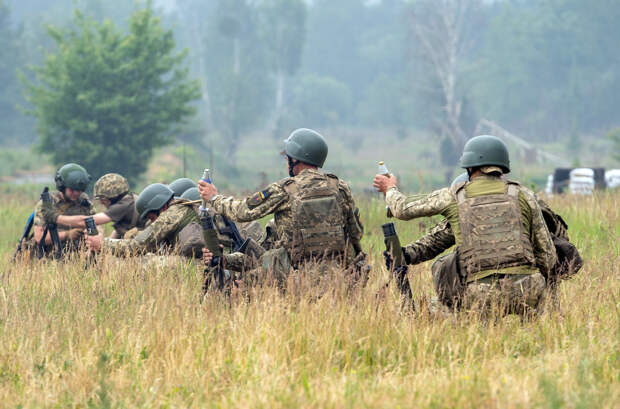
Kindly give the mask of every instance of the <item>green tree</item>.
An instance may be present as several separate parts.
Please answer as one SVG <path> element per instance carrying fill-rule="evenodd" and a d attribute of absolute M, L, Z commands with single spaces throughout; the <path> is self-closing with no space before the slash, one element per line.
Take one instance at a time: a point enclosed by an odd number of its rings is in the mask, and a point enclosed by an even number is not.
<path fill-rule="evenodd" d="M 213 125 L 222 137 L 226 159 L 233 164 L 242 134 L 257 124 L 271 106 L 273 91 L 272 82 L 269 78 L 268 63 L 265 48 L 261 43 L 257 23 L 257 12 L 252 2 L 245 0 L 217 0 L 214 12 L 209 15 L 206 24 L 204 47 L 204 53 L 209 57 L 205 62 L 205 75 L 209 94 Z"/>
<path fill-rule="evenodd" d="M 144 8 L 137 9 L 129 19 L 128 33 L 124 34 L 109 20 L 98 23 L 76 11 L 71 28 L 62 29 L 49 27 L 48 32 L 56 44 L 57 51 L 46 56 L 43 65 L 35 68 L 36 81 L 26 81 L 27 95 L 34 107 L 31 112 L 37 119 L 40 138 L 39 150 L 50 154 L 54 163 L 59 164 L 71 161 L 82 163 L 95 178 L 109 171 L 116 171 L 135 181 L 145 170 L 155 148 L 171 142 L 179 124 L 195 112 L 190 102 L 199 97 L 198 84 L 188 79 L 187 69 L 183 65 L 186 52 L 175 52 L 175 43 L 172 32 L 163 29 L 149 1 Z"/>
<path fill-rule="evenodd" d="M 258 5 L 260 27 L 261 43 L 266 46 L 272 74 L 275 80 L 275 100 L 271 127 L 274 131 L 274 137 L 279 138 L 283 137 L 281 128 L 281 119 L 283 112 L 288 79 L 295 75 L 300 66 L 303 47 L 305 41 L 307 9 L 303 0 L 262 0 Z"/>
<path fill-rule="evenodd" d="M 294 103 L 305 123 L 312 127 L 320 127 L 342 123 L 344 118 L 349 115 L 353 104 L 351 93 L 347 85 L 331 77 L 322 77 L 314 75 L 309 75 L 302 78 L 298 86 L 295 90 Z"/>
<path fill-rule="evenodd" d="M 476 63 L 479 81 L 473 88 L 478 106 L 483 115 L 519 132 L 553 138 L 573 133 L 598 132 L 617 125 L 620 88 L 620 59 L 617 52 L 617 42 L 620 35 L 620 2 L 613 0 L 586 2 L 579 0 L 540 0 L 523 2 L 515 1 L 497 3 L 479 59 Z"/>

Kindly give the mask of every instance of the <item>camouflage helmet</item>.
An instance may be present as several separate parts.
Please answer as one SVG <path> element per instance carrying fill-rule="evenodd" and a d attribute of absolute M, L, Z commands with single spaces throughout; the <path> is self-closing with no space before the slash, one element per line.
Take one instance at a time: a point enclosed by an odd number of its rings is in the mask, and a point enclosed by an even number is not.
<path fill-rule="evenodd" d="M 58 190 L 62 191 L 67 187 L 74 190 L 82 192 L 86 190 L 91 180 L 91 177 L 84 167 L 74 163 L 70 163 L 62 166 L 57 172 L 55 176 L 55 182 Z"/>
<path fill-rule="evenodd" d="M 289 137 L 285 140 L 285 154 L 291 158 L 319 167 L 323 167 L 325 161 L 328 153 L 328 147 L 323 136 L 313 130 L 304 128 L 300 128 L 292 132 Z"/>
<path fill-rule="evenodd" d="M 149 212 L 158 211 L 167 204 L 174 195 L 174 192 L 166 185 L 159 183 L 148 185 L 140 194 L 136 202 L 136 209 L 140 216 L 140 219 L 144 219 Z"/>
<path fill-rule="evenodd" d="M 454 187 L 459 184 L 464 182 L 468 182 L 469 180 L 469 176 L 467 172 L 464 172 L 460 174 L 452 181 L 451 186 L 452 187 Z"/>
<path fill-rule="evenodd" d="M 472 138 L 465 144 L 463 153 L 460 160 L 460 166 L 463 168 L 468 168 L 488 166 L 499 166 L 505 174 L 510 172 L 510 166 L 508 149 L 502 140 L 497 137 L 489 135 L 481 135 Z"/>
<path fill-rule="evenodd" d="M 114 173 L 108 173 L 97 180 L 94 186 L 94 197 L 97 199 L 112 199 L 127 194 L 129 191 L 129 185 L 126 179 L 121 175 Z"/>
<path fill-rule="evenodd" d="M 197 184 L 189 178 L 180 178 L 175 180 L 169 184 L 170 189 L 174 192 L 174 197 L 179 197 L 187 190 L 193 187 L 197 187 Z"/>
<path fill-rule="evenodd" d="M 191 188 L 186 190 L 181 196 L 182 199 L 187 199 L 185 200 L 193 201 L 200 200 L 201 198 L 200 194 L 197 187 L 193 187 Z"/>

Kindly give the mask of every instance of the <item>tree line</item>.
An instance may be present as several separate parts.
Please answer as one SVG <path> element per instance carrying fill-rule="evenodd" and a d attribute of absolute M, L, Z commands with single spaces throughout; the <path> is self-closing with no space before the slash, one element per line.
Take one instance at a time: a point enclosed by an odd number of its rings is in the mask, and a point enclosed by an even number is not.
<path fill-rule="evenodd" d="M 362 0 L 257 0 L 176 0 L 171 8 L 159 9 L 150 2 L 134 3 L 121 0 L 26 0 L 14 1 L 0 0 L 0 141 L 38 142 L 41 149 L 65 151 L 53 157 L 60 162 L 67 156 L 66 141 L 83 137 L 93 161 L 104 156 L 107 161 L 131 162 L 118 151 L 124 143 L 145 162 L 154 148 L 181 136 L 220 153 L 231 162 L 243 137 L 256 130 L 282 140 L 291 128 L 301 125 L 322 128 L 336 126 L 387 128 L 405 138 L 413 128 L 440 137 L 444 162 L 449 165 L 480 119 L 488 118 L 532 141 L 583 139 L 585 135 L 604 135 L 619 124 L 620 60 L 614 46 L 620 35 L 620 3 L 612 0 L 507 0 L 490 2 L 479 0 L 385 0 L 373 2 Z M 125 169 L 131 175 L 140 175 L 145 165 Z M 35 115 L 39 138 L 35 138 L 35 121 L 25 113 Z"/>

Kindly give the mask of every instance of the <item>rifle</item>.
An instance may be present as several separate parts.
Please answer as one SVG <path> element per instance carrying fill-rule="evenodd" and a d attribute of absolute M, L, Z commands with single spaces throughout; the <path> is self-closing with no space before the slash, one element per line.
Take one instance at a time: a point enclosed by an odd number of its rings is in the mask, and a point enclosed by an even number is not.
<path fill-rule="evenodd" d="M 25 239 L 29 236 L 33 225 L 35 212 L 33 211 L 28 218 L 22 235 L 19 240 L 16 251 L 15 252 L 13 257 L 13 261 L 15 261 L 17 257 L 17 255 L 21 252 L 22 248 L 22 244 L 24 240 Z"/>
<path fill-rule="evenodd" d="M 45 252 L 45 240 L 49 231 L 52 242 L 54 249 L 55 249 L 54 258 L 58 259 L 62 259 L 62 245 L 59 238 L 58 231 L 56 223 L 46 223 L 42 237 L 38 245 L 38 258 L 40 259 L 44 256 Z M 41 200 L 44 206 L 53 204 L 51 197 L 49 193 L 49 188 L 46 186 L 41 194 Z"/>
<path fill-rule="evenodd" d="M 390 268 L 393 275 L 396 279 L 397 283 L 402 295 L 409 299 L 413 300 L 412 291 L 407 276 L 407 266 L 400 242 L 393 223 L 388 223 L 382 225 L 386 250 L 392 260 Z"/>
<path fill-rule="evenodd" d="M 235 223 L 225 216 L 221 215 L 225 225 L 224 228 L 219 229 L 220 234 L 223 234 L 232 239 L 234 246 L 233 252 L 239 252 L 253 257 L 257 259 L 265 253 L 265 249 L 254 240 L 251 238 L 244 239 L 241 235 Z"/>
<path fill-rule="evenodd" d="M 199 217 L 203 232 L 203 237 L 207 248 L 213 253 L 213 257 L 209 266 L 205 270 L 206 279 L 204 290 L 206 292 L 209 286 L 209 272 L 213 269 L 214 278 L 217 283 L 218 289 L 222 290 L 224 286 L 224 277 L 231 274 L 223 268 L 223 261 L 224 257 L 221 249 L 219 245 L 219 241 L 213 218 L 208 212 L 207 204 L 203 199 L 199 211 Z M 241 235 L 235 223 L 227 217 L 221 215 L 225 225 L 224 228 L 219 229 L 219 233 L 227 236 L 231 238 L 234 245 L 233 252 L 239 252 L 249 255 L 257 259 L 266 251 L 260 245 L 250 238 L 244 239 Z M 205 169 L 202 180 L 208 183 L 212 183 L 209 173 L 209 169 Z"/>

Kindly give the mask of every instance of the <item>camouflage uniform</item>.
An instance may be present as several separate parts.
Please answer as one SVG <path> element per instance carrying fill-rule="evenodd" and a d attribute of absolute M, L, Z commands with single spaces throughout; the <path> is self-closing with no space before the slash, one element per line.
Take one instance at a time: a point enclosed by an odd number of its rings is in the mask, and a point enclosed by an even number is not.
<path fill-rule="evenodd" d="M 91 216 L 95 214 L 95 210 L 87 194 L 83 192 L 76 202 L 67 200 L 59 191 L 50 192 L 50 196 L 53 202 L 53 206 L 59 215 L 72 216 L 76 215 Z M 35 207 L 35 215 L 33 221 L 33 226 L 45 227 L 46 224 L 43 218 L 42 211 L 43 204 L 40 200 Z M 83 242 L 82 238 L 71 243 L 62 243 L 65 250 L 71 248 L 73 249 L 79 247 Z M 59 224 L 57 226 L 59 232 L 69 231 L 72 227 Z M 53 249 L 51 244 L 45 246 L 45 250 L 46 254 Z M 33 238 L 28 247 L 34 248 L 36 244 Z"/>
<path fill-rule="evenodd" d="M 212 198 L 209 205 L 218 213 L 238 222 L 246 222 L 257 220 L 270 214 L 274 214 L 275 239 L 272 252 L 277 252 L 284 248 L 290 257 L 292 267 L 296 268 L 306 261 L 325 259 L 320 254 L 342 238 L 342 246 L 336 245 L 331 255 L 342 258 L 345 264 L 349 265 L 360 250 L 360 241 L 364 231 L 348 185 L 333 175 L 325 174 L 313 169 L 305 169 L 297 175 L 271 184 L 265 189 L 241 200 L 219 195 Z M 338 221 L 316 235 L 324 234 L 322 241 L 315 238 L 305 241 L 300 235 L 312 229 L 300 229 L 295 220 L 298 220 L 293 213 L 298 196 L 313 189 L 330 189 L 330 185 L 337 193 L 337 202 L 342 212 L 331 212 Z M 233 258 L 229 257 L 226 262 L 233 262 Z"/>
<path fill-rule="evenodd" d="M 182 201 L 173 201 L 168 209 L 161 213 L 159 217 L 147 227 L 131 239 L 112 239 L 106 238 L 103 245 L 113 254 L 117 256 L 127 256 L 144 254 L 149 252 L 170 251 L 174 251 L 177 243 L 177 237 L 180 231 L 191 222 L 198 222 L 198 218 L 192 205 Z"/>
<path fill-rule="evenodd" d="M 466 265 L 463 279 L 467 284 L 465 288 L 465 306 L 487 304 L 489 299 L 499 288 L 510 312 L 523 312 L 523 303 L 535 309 L 545 286 L 544 276 L 548 275 L 556 260 L 556 253 L 535 195 L 524 187 L 508 182 L 517 188 L 517 198 L 520 212 L 521 230 L 526 236 L 523 241 L 531 244 L 532 259 L 519 261 L 492 268 L 480 269 L 473 271 L 471 263 Z M 484 200 L 484 196 L 505 194 L 508 190 L 507 184 L 500 177 L 486 175 L 475 178 L 472 182 L 436 191 L 423 198 L 408 198 L 394 188 L 387 191 L 386 200 L 392 212 L 397 218 L 405 220 L 439 214 L 443 215 L 446 219 L 432 230 L 430 234 L 405 248 L 406 258 L 412 263 L 417 263 L 433 258 L 454 244 L 461 246 L 463 242 L 462 229 L 457 192 L 463 192 L 463 197 L 469 200 L 478 198 Z M 459 262 L 463 261 L 463 255 L 459 253 Z"/>

